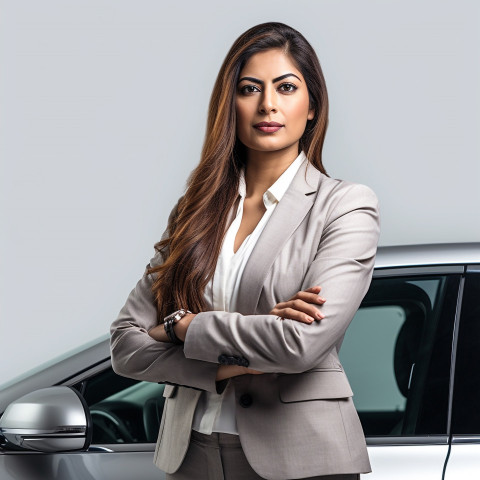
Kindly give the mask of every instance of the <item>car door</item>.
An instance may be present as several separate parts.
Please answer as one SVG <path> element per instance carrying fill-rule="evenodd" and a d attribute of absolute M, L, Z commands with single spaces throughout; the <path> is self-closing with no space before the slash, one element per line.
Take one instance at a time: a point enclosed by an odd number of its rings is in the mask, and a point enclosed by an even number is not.
<path fill-rule="evenodd" d="M 463 297 L 456 348 L 456 358 L 452 418 L 451 424 L 452 438 L 451 449 L 445 475 L 445 480 L 454 480 L 474 478 L 480 478 L 480 265 L 471 265 L 467 269 L 463 291 Z"/>
<path fill-rule="evenodd" d="M 366 480 L 408 479 L 415 480 L 441 480 L 448 452 L 448 420 L 452 344 L 460 282 L 464 266 L 441 267 L 387 268 L 376 271 L 370 288 L 345 337 L 340 353 L 340 357 L 354 392 L 354 401 L 365 432 L 373 473 L 365 476 Z"/>
<path fill-rule="evenodd" d="M 164 385 L 134 380 L 117 375 L 111 368 L 110 361 L 102 366 L 98 367 L 86 377 L 82 375 L 76 379 L 69 380 L 70 384 L 79 390 L 88 405 L 92 419 L 93 431 L 91 447 L 83 456 L 84 460 L 74 467 L 78 475 L 77 467 L 82 468 L 96 480 L 129 480 L 136 478 L 157 480 L 165 478 L 165 474 L 153 465 L 153 456 L 163 409 L 164 401 L 163 395 Z M 80 475 L 78 478 L 89 478 Z"/>

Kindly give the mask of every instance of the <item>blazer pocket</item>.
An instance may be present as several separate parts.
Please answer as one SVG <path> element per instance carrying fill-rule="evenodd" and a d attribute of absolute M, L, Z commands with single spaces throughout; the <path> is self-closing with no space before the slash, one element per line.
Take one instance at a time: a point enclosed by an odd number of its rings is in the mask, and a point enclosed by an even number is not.
<path fill-rule="evenodd" d="M 352 397 L 353 393 L 343 369 L 339 368 L 333 368 L 317 369 L 302 373 L 281 375 L 278 377 L 280 402 L 284 403 L 301 402 L 306 401 L 343 398 Z"/>
<path fill-rule="evenodd" d="M 163 397 L 167 398 L 171 398 L 175 396 L 178 386 L 176 385 L 169 384 L 165 384 L 164 390 L 163 393 Z"/>

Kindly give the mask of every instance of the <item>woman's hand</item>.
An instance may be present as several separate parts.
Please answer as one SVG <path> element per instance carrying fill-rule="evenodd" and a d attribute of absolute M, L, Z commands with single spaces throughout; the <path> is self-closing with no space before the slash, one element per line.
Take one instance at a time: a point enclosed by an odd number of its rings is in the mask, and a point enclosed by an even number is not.
<path fill-rule="evenodd" d="M 240 366 L 236 365 L 220 365 L 217 370 L 216 381 L 219 381 L 241 375 L 250 374 L 258 375 L 259 374 L 263 374 L 263 372 Z"/>
<path fill-rule="evenodd" d="M 289 300 L 286 302 L 279 302 L 270 312 L 270 314 L 304 323 L 311 324 L 314 320 L 319 321 L 325 317 L 325 315 L 319 311 L 315 305 L 323 305 L 327 300 L 320 296 L 321 286 L 315 286 L 302 291 L 300 291 Z"/>

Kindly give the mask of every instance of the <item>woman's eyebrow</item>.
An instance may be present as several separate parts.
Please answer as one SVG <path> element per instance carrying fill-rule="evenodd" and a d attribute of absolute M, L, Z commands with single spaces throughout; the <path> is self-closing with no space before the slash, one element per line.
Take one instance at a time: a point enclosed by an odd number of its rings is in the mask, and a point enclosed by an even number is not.
<path fill-rule="evenodd" d="M 287 73 L 285 74 L 280 76 L 273 79 L 271 83 L 275 83 L 281 80 L 290 76 L 294 76 L 295 77 L 300 81 L 302 80 L 296 75 L 292 73 Z M 243 77 L 237 81 L 239 83 L 244 80 L 247 80 L 261 85 L 265 85 L 263 81 L 253 77 Z"/>
<path fill-rule="evenodd" d="M 296 78 L 300 81 L 302 80 L 296 75 L 292 73 L 288 73 L 286 74 L 285 74 L 273 79 L 272 82 L 273 83 L 275 83 L 281 80 L 290 76 L 294 76 Z"/>

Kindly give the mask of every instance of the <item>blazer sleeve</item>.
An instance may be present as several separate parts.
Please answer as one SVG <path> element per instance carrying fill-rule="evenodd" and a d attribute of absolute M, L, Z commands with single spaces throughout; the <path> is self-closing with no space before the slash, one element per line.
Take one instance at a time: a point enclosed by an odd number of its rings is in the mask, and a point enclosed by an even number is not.
<path fill-rule="evenodd" d="M 204 312 L 196 315 L 189 326 L 184 347 L 186 357 L 215 363 L 219 354 L 241 356 L 247 359 L 251 368 L 266 372 L 300 373 L 320 365 L 342 338 L 370 285 L 379 234 L 379 219 L 377 198 L 369 188 L 362 185 L 354 185 L 347 188 L 345 193 L 333 207 L 327 219 L 316 254 L 305 275 L 300 290 L 316 285 L 322 285 L 322 294 L 327 300 L 323 306 L 317 306 L 326 315 L 322 321 L 306 324 L 272 315 L 242 315 L 238 313 L 216 312 Z"/>
<path fill-rule="evenodd" d="M 216 376 L 219 365 L 200 360 L 186 358 L 182 347 L 168 343 L 156 341 L 148 335 L 148 331 L 157 325 L 157 308 L 152 290 L 153 278 L 145 272 L 128 297 L 116 320 L 111 324 L 111 352 L 112 366 L 115 372 L 126 377 L 153 382 L 164 382 L 177 384 L 209 391 L 216 392 Z M 147 267 L 157 265 L 164 260 L 158 252 L 152 259 Z"/>

